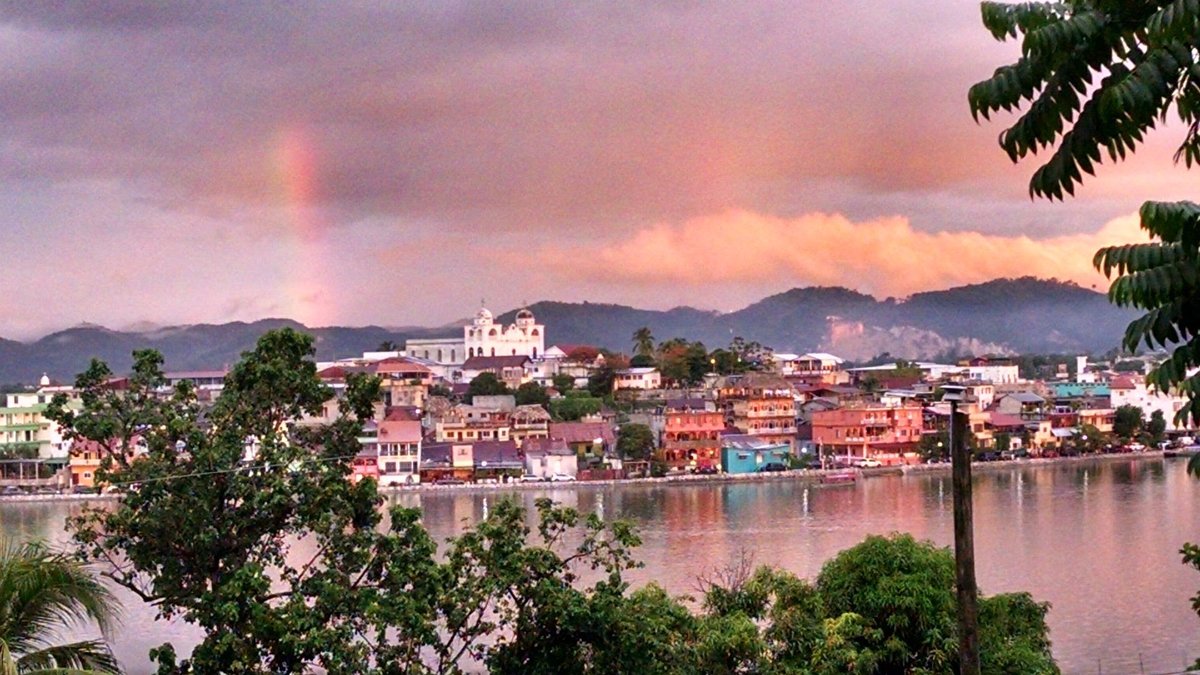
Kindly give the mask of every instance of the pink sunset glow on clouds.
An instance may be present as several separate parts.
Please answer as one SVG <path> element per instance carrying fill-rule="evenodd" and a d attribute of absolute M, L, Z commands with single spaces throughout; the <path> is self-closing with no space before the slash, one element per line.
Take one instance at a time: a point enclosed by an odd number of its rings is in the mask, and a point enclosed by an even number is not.
<path fill-rule="evenodd" d="M 1105 279 L 1091 265 L 1092 255 L 1102 246 L 1147 240 L 1134 215 L 1114 219 L 1095 232 L 1039 237 L 984 234 L 970 231 L 930 232 L 915 230 L 906 218 L 894 217 L 855 222 L 836 214 L 809 214 L 793 218 L 780 218 L 736 210 L 716 216 L 697 218 L 675 225 L 660 224 L 641 230 L 623 241 L 573 248 L 544 247 L 539 258 L 564 277 L 584 278 L 595 283 L 672 286 L 681 284 L 694 289 L 714 284 L 772 284 L 779 288 L 798 278 L 815 285 L 852 287 L 878 296 L 902 297 L 918 291 L 979 282 L 1002 277 L 1034 276 L 1072 281 L 1084 286 L 1104 287 Z"/>
<path fill-rule="evenodd" d="M 436 325 L 468 316 L 483 296 L 497 310 L 543 299 L 728 309 L 793 286 L 837 283 L 880 294 L 901 294 L 998 276 L 1033 274 L 1098 283 L 1089 266 L 1092 248 L 1134 234 L 1126 217 L 1144 200 L 1188 198 L 1193 178 L 1169 159 L 1182 131 L 1168 124 L 1126 165 L 1105 167 L 1066 205 L 1029 201 L 1025 184 L 1036 165 L 1013 166 L 995 145 L 1004 120 L 976 125 L 966 109 L 967 87 L 1018 55 L 1016 45 L 995 43 L 981 26 L 977 0 L 689 3 L 473 3 L 445 0 L 377 5 L 323 2 L 211 4 L 91 1 L 0 4 L 0 251 L 0 336 L 24 339 L 85 320 L 103 324 L 220 322 L 286 315 L 311 324 Z"/>

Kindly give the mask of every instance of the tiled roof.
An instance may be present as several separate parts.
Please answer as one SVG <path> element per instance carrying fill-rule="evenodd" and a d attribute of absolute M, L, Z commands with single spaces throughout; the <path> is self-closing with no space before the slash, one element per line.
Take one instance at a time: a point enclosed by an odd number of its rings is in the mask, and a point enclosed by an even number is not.
<path fill-rule="evenodd" d="M 529 357 L 521 355 L 511 356 L 478 356 L 469 358 L 463 365 L 463 370 L 485 370 L 506 368 L 523 367 L 530 361 Z"/>
<path fill-rule="evenodd" d="M 515 442 L 508 439 L 508 441 L 481 441 L 473 444 L 473 458 L 476 466 L 482 466 L 485 461 L 488 466 L 501 467 L 511 465 L 523 465 L 523 460 Z"/>
<path fill-rule="evenodd" d="M 551 455 L 559 455 L 566 456 L 575 454 L 567 445 L 566 442 L 560 439 L 540 438 L 529 438 L 524 440 L 520 450 L 527 456 L 544 454 Z"/>
<path fill-rule="evenodd" d="M 551 422 L 549 426 L 549 437 L 562 440 L 568 443 L 591 443 L 597 438 L 602 438 L 607 445 L 615 442 L 615 434 L 611 426 L 602 422 Z"/>

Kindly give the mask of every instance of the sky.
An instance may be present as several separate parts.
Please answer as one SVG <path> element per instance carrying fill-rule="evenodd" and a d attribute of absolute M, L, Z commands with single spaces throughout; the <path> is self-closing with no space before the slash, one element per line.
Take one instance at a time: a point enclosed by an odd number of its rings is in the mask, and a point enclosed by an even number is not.
<path fill-rule="evenodd" d="M 115 328 L 287 317 L 312 325 L 439 325 L 471 315 L 482 301 L 496 312 L 541 300 L 615 302 L 653 309 L 683 305 L 727 311 L 796 286 L 843 285 L 884 298 L 1008 276 L 1055 277 L 1105 289 L 1089 262 L 1096 247 L 1140 240 L 1135 209 L 1146 199 L 1186 199 L 1192 176 L 1170 159 L 1183 130 L 1169 124 L 1123 166 L 1106 165 L 1067 203 L 1029 200 L 1027 182 L 1036 164 L 1012 165 L 995 143 L 1006 118 L 976 125 L 966 105 L 967 88 L 1017 56 L 1017 44 L 995 42 L 981 24 L 976 0 L 660 2 L 288 2 L 42 2 L 0 2 L 0 336 L 25 340 L 85 321 Z"/>

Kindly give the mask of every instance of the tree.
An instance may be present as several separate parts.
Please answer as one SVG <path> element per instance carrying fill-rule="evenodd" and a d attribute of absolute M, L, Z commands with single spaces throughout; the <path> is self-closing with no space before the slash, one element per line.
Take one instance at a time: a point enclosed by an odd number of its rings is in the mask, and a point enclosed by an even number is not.
<path fill-rule="evenodd" d="M 560 373 L 553 376 L 552 381 L 554 388 L 560 393 L 565 394 L 574 388 L 575 384 L 575 380 L 574 376 L 564 373 Z"/>
<path fill-rule="evenodd" d="M 631 459 L 644 460 L 650 458 L 656 446 L 656 441 L 653 431 L 646 424 L 630 423 L 620 427 L 617 436 L 616 447 L 621 457 Z"/>
<path fill-rule="evenodd" d="M 968 98 L 975 119 L 999 112 L 1029 107 L 1000 137 L 1000 145 L 1013 162 L 1042 151 L 1048 156 L 1030 179 L 1030 195 L 1061 200 L 1083 181 L 1083 174 L 1093 175 L 1105 156 L 1114 163 L 1130 155 L 1172 107 L 1188 129 L 1174 157 L 1189 167 L 1200 161 L 1200 7 L 1189 0 L 1108 2 L 1103 0 L 1083 0 L 1067 3 L 1033 2 L 1009 5 L 987 2 L 982 5 L 983 24 L 997 40 L 1022 37 L 1022 55 L 1015 63 L 998 68 L 992 77 L 971 87 Z M 1114 280 L 1107 295 L 1115 304 L 1146 311 L 1127 328 L 1122 345 L 1132 353 L 1141 345 L 1174 351 L 1148 375 L 1147 382 L 1164 391 L 1179 389 L 1190 399 L 1177 418 L 1200 422 L 1200 374 L 1187 374 L 1200 365 L 1200 257 L 1200 206 L 1191 202 L 1147 202 L 1140 209 L 1141 226 L 1155 242 L 1101 248 L 1094 258 L 1095 267 Z"/>
<path fill-rule="evenodd" d="M 399 351 L 401 348 L 398 343 L 390 339 L 382 341 L 377 347 L 375 351 L 384 352 L 388 352 Z"/>
<path fill-rule="evenodd" d="M 1108 441 L 1108 434 L 1100 431 L 1095 425 L 1085 424 L 1080 426 L 1075 436 L 1075 441 L 1082 450 L 1086 452 L 1097 452 L 1102 449 Z"/>
<path fill-rule="evenodd" d="M 655 349 L 654 340 L 651 330 L 647 327 L 643 326 L 635 331 L 632 337 L 635 355 L 641 356 L 652 357 Z"/>
<path fill-rule="evenodd" d="M 1142 429 L 1144 422 L 1144 413 L 1142 409 L 1128 404 L 1116 408 L 1113 425 L 1113 433 L 1124 441 L 1135 437 Z"/>
<path fill-rule="evenodd" d="M 120 672 L 116 661 L 104 640 L 88 640 L 62 644 L 55 643 L 58 632 L 83 620 L 96 624 L 104 636 L 110 632 L 118 610 L 117 601 L 98 579 L 83 565 L 63 554 L 53 553 L 41 543 L 18 544 L 0 540 L 0 673 L 24 674 L 66 672 Z"/>
<path fill-rule="evenodd" d="M 488 372 L 482 372 L 469 383 L 465 399 L 470 404 L 476 396 L 482 396 L 503 395 L 511 393 L 506 384 L 497 377 L 494 373 Z"/>
<path fill-rule="evenodd" d="M 1151 443 L 1156 445 L 1164 441 L 1167 424 L 1164 414 L 1161 410 L 1156 409 L 1152 412 L 1150 420 L 1146 423 L 1145 428 L 1150 437 Z"/>
<path fill-rule="evenodd" d="M 616 370 L 607 363 L 592 372 L 588 379 L 587 388 L 592 397 L 599 398 L 604 398 L 609 397 L 613 394 L 616 377 Z"/>
<path fill-rule="evenodd" d="M 592 366 L 600 355 L 600 350 L 590 346 L 582 345 L 574 348 L 566 355 L 566 359 L 571 362 L 582 365 Z"/>
<path fill-rule="evenodd" d="M 629 366 L 634 368 L 649 367 L 656 367 L 656 362 L 651 355 L 638 354 L 631 358 L 629 362 Z"/>
<path fill-rule="evenodd" d="M 533 404 L 545 406 L 549 404 L 549 396 L 544 387 L 537 383 L 531 382 L 522 383 L 515 392 L 515 400 L 518 405 L 529 405 Z"/>
<path fill-rule="evenodd" d="M 577 421 L 585 417 L 599 413 L 603 407 L 603 399 L 589 396 L 586 392 L 572 392 L 564 397 L 551 400 L 549 404 L 549 411 L 554 421 Z"/>

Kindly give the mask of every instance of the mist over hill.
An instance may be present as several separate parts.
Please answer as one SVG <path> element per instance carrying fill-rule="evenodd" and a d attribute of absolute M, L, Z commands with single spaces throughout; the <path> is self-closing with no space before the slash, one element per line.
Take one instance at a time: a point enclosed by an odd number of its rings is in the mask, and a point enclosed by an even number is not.
<path fill-rule="evenodd" d="M 885 351 L 898 358 L 920 358 L 990 352 L 1103 352 L 1118 346 L 1126 325 L 1137 313 L 1112 306 L 1101 293 L 1058 281 L 1020 277 L 916 294 L 906 299 L 879 299 L 842 287 L 797 288 L 765 298 L 729 314 L 684 307 L 663 311 L 638 309 L 622 305 L 545 301 L 529 306 L 547 331 L 547 343 L 583 343 L 630 352 L 632 332 L 646 325 L 660 341 L 674 337 L 703 341 L 709 348 L 727 345 L 735 335 L 758 341 L 784 352 L 829 351 L 850 359 L 868 359 Z M 0 382 L 33 382 L 43 373 L 67 383 L 94 357 L 107 361 L 116 373 L 129 369 L 132 349 L 151 347 L 163 352 L 169 370 L 218 369 L 234 362 L 266 330 L 288 326 L 315 334 L 319 360 L 357 354 L 390 340 L 402 345 L 405 338 L 461 336 L 460 328 L 308 327 L 286 319 L 266 319 L 250 323 L 238 322 L 118 331 L 88 324 L 60 331 L 26 343 L 0 339 Z M 515 308 L 499 316 L 497 321 L 513 322 Z"/>

